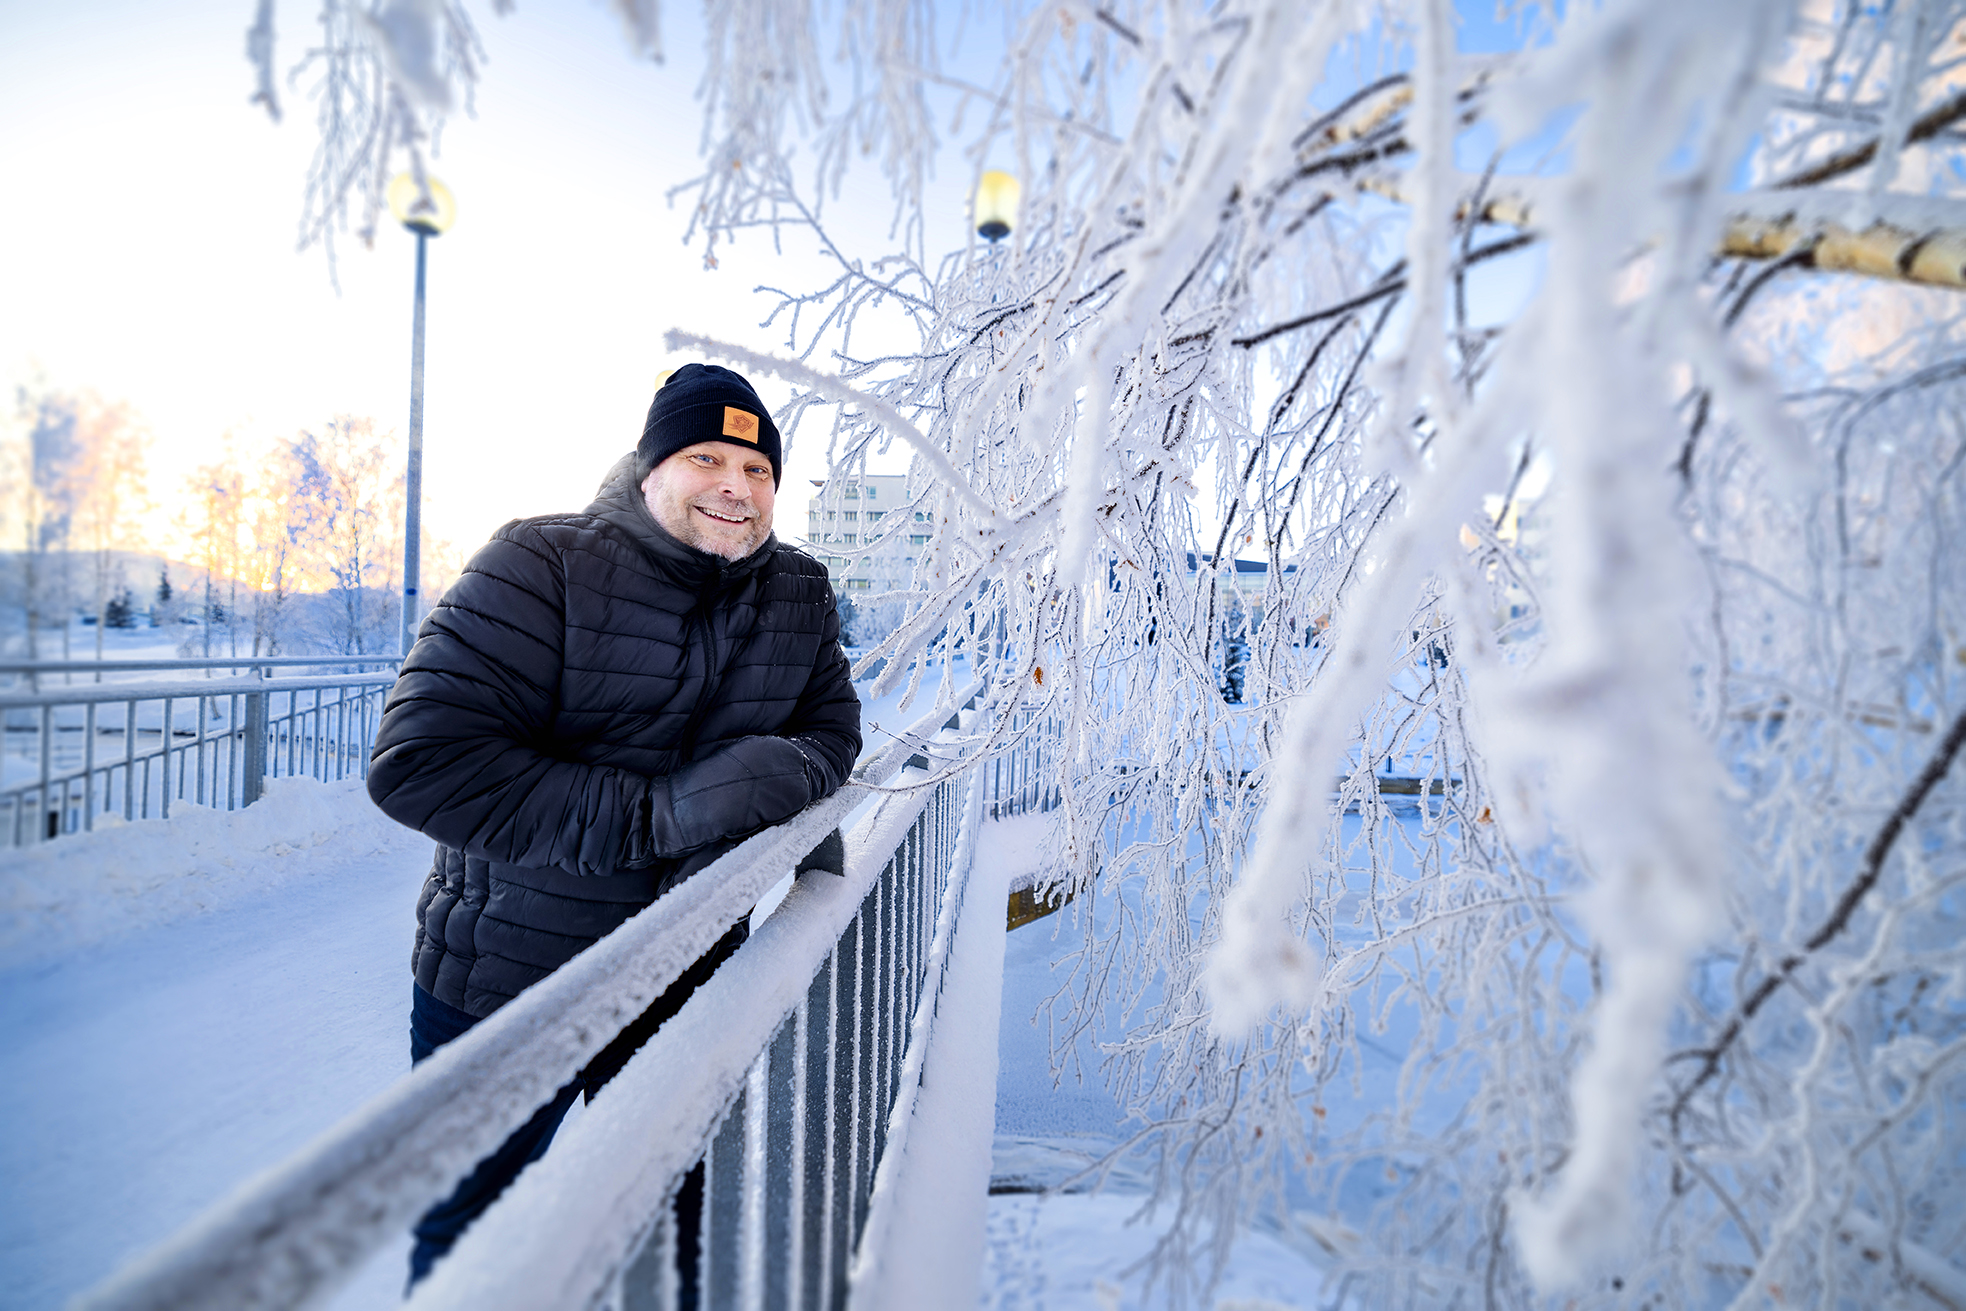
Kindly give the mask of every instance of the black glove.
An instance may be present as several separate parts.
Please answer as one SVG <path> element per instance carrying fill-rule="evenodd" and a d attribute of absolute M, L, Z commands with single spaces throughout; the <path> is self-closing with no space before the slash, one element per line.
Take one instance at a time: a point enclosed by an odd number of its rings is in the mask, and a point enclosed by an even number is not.
<path fill-rule="evenodd" d="M 796 871 L 799 875 L 816 870 L 844 878 L 844 846 L 842 832 L 837 828 L 830 833 L 806 856 L 799 862 Z"/>

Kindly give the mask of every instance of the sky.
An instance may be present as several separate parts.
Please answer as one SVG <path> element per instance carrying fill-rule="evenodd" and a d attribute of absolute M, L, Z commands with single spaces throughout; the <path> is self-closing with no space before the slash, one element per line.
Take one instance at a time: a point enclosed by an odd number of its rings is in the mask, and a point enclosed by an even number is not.
<path fill-rule="evenodd" d="M 350 235 L 338 243 L 338 293 L 321 249 L 295 250 L 303 186 L 316 135 L 305 85 L 283 87 L 284 123 L 248 103 L 255 82 L 243 48 L 252 0 L 85 0 L 57 5 L 0 0 L 0 174 L 15 181 L 0 214 L 0 383 L 93 391 L 131 404 L 154 434 L 149 483 L 162 522 L 191 469 L 217 455 L 228 433 L 245 449 L 319 426 L 337 413 L 373 417 L 381 428 L 407 431 L 414 238 L 387 221 L 371 251 Z M 811 286 L 825 275 L 810 240 L 789 239 L 782 258 L 759 236 L 719 249 L 719 269 L 702 268 L 702 241 L 682 245 L 686 209 L 671 208 L 664 193 L 698 171 L 700 39 L 695 5 L 665 5 L 666 65 L 637 58 L 601 0 L 523 0 L 509 16 L 469 5 L 487 53 L 474 116 L 454 115 L 431 167 L 458 198 L 457 224 L 430 245 L 424 462 L 426 533 L 467 553 L 508 518 L 584 507 L 610 463 L 635 443 L 658 373 L 674 364 L 661 339 L 674 326 L 782 353 L 784 334 L 757 326 L 770 307 L 755 285 Z M 808 478 L 824 476 L 823 431 L 793 446 L 777 514 L 781 531 L 802 529 Z M 307 0 L 286 0 L 276 9 L 282 70 L 299 61 L 315 10 Z M 889 202 L 870 184 L 835 206 L 843 228 L 884 235 Z M 947 182 L 938 191 L 953 247 L 964 239 L 962 196 Z M 760 379 L 765 402 L 781 404 L 788 390 Z"/>
<path fill-rule="evenodd" d="M 316 136 L 306 82 L 282 84 L 283 123 L 249 103 L 255 75 L 243 52 L 253 0 L 80 0 L 58 5 L 0 0 L 0 172 L 28 202 L 0 206 L 0 385 L 93 391 L 130 404 L 152 432 L 150 541 L 165 541 L 188 476 L 232 439 L 247 453 L 347 414 L 406 432 L 415 238 L 386 220 L 372 250 L 348 234 L 338 242 L 338 289 L 322 249 L 296 250 L 303 187 Z M 507 519 L 584 507 L 609 464 L 635 442 L 658 373 L 677 364 L 661 340 L 672 326 L 769 351 L 784 351 L 783 332 L 759 326 L 772 304 L 755 286 L 816 287 L 831 279 L 811 239 L 795 233 L 777 255 L 762 234 L 719 248 L 717 270 L 703 268 L 701 240 L 683 245 L 688 200 L 673 208 L 665 193 L 698 172 L 701 6 L 673 0 L 663 10 L 665 65 L 638 58 L 603 0 L 522 0 L 503 18 L 487 3 L 468 4 L 487 54 L 472 115 L 453 115 L 431 167 L 458 198 L 457 224 L 430 245 L 425 418 L 425 552 L 466 555 Z M 868 167 L 828 209 L 834 234 L 880 254 L 892 215 L 884 181 Z M 812 478 L 824 477 L 824 430 L 813 426 L 793 442 L 777 515 L 781 534 L 799 536 Z M 930 245 L 953 249 L 965 240 L 967 164 L 944 168 L 929 190 Z M 312 0 L 281 0 L 276 9 L 279 68 L 292 69 L 313 29 Z M 1481 0 L 1458 4 L 1468 49 L 1504 47 L 1521 37 L 1493 20 Z M 902 473 L 906 456 L 897 448 L 870 467 Z M 766 404 L 782 404 L 789 389 L 759 378 Z M 966 55 L 983 44 L 966 28 Z"/>

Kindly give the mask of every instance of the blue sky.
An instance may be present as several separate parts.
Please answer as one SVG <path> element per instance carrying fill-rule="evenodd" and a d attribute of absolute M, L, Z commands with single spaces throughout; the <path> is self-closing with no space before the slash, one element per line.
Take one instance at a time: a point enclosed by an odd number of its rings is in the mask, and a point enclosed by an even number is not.
<path fill-rule="evenodd" d="M 0 4 L 0 165 L 18 202 L 0 208 L 0 374 L 10 390 L 43 370 L 50 384 L 130 400 L 156 433 L 152 493 L 164 503 L 231 430 L 245 442 L 289 435 L 343 411 L 406 427 L 413 239 L 391 224 L 370 250 L 342 241 L 337 296 L 320 250 L 294 251 L 303 180 L 316 137 L 305 94 L 286 91 L 286 122 L 276 126 L 247 102 L 254 82 L 243 52 L 250 0 L 149 4 L 110 0 L 50 5 Z M 434 167 L 459 198 L 458 225 L 431 247 L 426 427 L 427 524 L 467 551 L 506 518 L 582 507 L 610 462 L 635 441 L 672 325 L 774 349 L 783 339 L 756 326 L 768 307 L 756 284 L 802 285 L 819 271 L 797 238 L 777 260 L 761 236 L 720 252 L 720 269 L 707 273 L 663 193 L 697 171 L 699 35 L 691 5 L 665 6 L 667 65 L 633 59 L 612 14 L 587 0 L 526 0 L 507 18 L 473 6 L 489 59 L 474 118 L 453 119 Z M 821 440 L 794 451 L 781 527 L 802 526 L 801 478 L 823 474 Z M 314 7 L 288 0 L 279 9 L 281 67 L 300 57 Z M 870 193 L 842 205 L 858 230 L 885 232 L 887 201 Z M 945 217 L 960 239 L 959 195 Z"/>
<path fill-rule="evenodd" d="M 320 250 L 294 250 L 303 181 L 316 136 L 304 88 L 285 88 L 286 122 L 275 125 L 248 103 L 254 76 L 242 53 L 251 0 L 83 0 L 59 6 L 0 0 L 0 168 L 29 202 L 0 207 L 0 382 L 91 388 L 132 403 L 155 431 L 152 494 L 165 508 L 230 431 L 248 448 L 346 412 L 405 427 L 413 238 L 388 224 L 371 251 L 342 240 L 337 295 Z M 720 269 L 705 272 L 664 192 L 697 172 L 701 32 L 695 4 L 664 5 L 665 66 L 633 58 L 615 19 L 598 0 L 523 0 L 509 17 L 471 5 L 488 57 L 474 118 L 453 118 L 433 167 L 459 198 L 458 225 L 431 247 L 425 522 L 466 552 L 506 518 L 581 507 L 609 462 L 634 442 L 656 373 L 670 364 L 661 337 L 673 325 L 767 349 L 782 349 L 782 335 L 756 326 L 769 306 L 755 285 L 809 286 L 826 276 L 805 237 L 792 237 L 781 259 L 761 235 L 720 251 Z M 879 244 L 892 211 L 871 167 L 831 209 L 839 231 Z M 931 242 L 961 243 L 968 165 L 947 161 L 931 195 Z M 807 479 L 823 475 L 822 432 L 793 449 L 780 527 L 798 531 Z M 282 69 L 299 59 L 315 12 L 308 0 L 282 0 L 277 11 Z M 1471 49 L 1498 49 L 1515 39 L 1480 0 L 1465 2 L 1463 42 Z M 973 15 L 964 42 L 968 59 L 993 41 Z"/>

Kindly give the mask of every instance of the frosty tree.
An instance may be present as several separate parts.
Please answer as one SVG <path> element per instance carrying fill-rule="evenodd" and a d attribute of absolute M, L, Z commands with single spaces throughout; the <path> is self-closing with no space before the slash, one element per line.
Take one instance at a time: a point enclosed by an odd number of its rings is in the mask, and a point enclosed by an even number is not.
<path fill-rule="evenodd" d="M 692 187 L 704 256 L 751 228 L 809 227 L 839 259 L 835 282 L 783 298 L 777 358 L 681 336 L 671 344 L 787 378 L 841 471 L 897 439 L 913 451 L 913 505 L 935 524 L 880 680 L 918 689 L 943 655 L 967 651 L 989 675 L 987 753 L 1059 734 L 1061 882 L 1078 892 L 1076 971 L 1052 1008 L 1061 1063 L 1095 1051 L 1155 1175 L 1161 1287 L 1179 1304 L 1251 1219 L 1313 1235 L 1357 1305 L 1966 1305 L 1960 1108 L 1966 1105 L 1960 750 L 1966 731 L 1961 399 L 1966 5 L 1635 0 L 1519 13 L 1521 48 L 1493 58 L 1462 54 L 1450 3 L 1056 2 L 968 12 L 907 0 L 711 4 L 704 174 Z M 306 230 L 372 222 L 382 181 L 478 76 L 472 27 L 457 3 L 397 0 L 373 11 L 327 0 L 323 41 L 300 68 L 324 129 Z M 1023 219 L 1003 247 L 931 251 L 920 215 L 931 162 L 1020 175 Z M 822 200 L 863 154 L 893 185 L 899 238 L 888 259 L 861 263 L 827 242 Z M 908 325 L 910 349 L 867 354 L 852 334 L 876 314 Z M 1266 591 L 1242 605 L 1228 592 L 1232 556 L 1266 560 Z M 279 102 L 268 4 L 252 36 L 268 108 Z M 652 0 L 620 2 L 634 44 L 657 48 Z M 1496 276 L 1535 286 L 1526 309 L 1496 316 Z M 1002 58 L 978 73 L 980 27 Z"/>

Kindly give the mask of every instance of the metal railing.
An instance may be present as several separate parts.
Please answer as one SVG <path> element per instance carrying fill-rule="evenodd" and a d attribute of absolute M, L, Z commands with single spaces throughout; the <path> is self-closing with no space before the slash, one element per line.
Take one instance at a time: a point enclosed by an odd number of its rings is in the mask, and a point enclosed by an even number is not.
<path fill-rule="evenodd" d="M 1058 718 L 1026 710 L 1017 712 L 1011 720 L 1008 736 L 1018 744 L 1012 750 L 995 755 L 981 766 L 985 772 L 986 802 L 992 820 L 1034 811 L 1047 813 L 1061 803 L 1057 754 L 1062 735 Z"/>
<path fill-rule="evenodd" d="M 849 1288 L 899 1099 L 918 1081 L 987 786 L 974 765 L 937 776 L 913 768 L 954 754 L 931 743 L 944 708 L 865 762 L 842 791 L 739 846 L 419 1065 L 374 1102 L 83 1300 L 89 1307 L 289 1306 L 318 1301 L 450 1189 L 637 1016 L 825 835 L 872 795 L 876 805 L 848 837 L 846 877 L 805 876 L 741 948 L 640 1051 L 415 1290 L 414 1307 L 584 1306 L 663 1311 L 677 1304 L 675 1192 L 698 1162 L 705 1177 L 697 1272 L 703 1308 L 844 1308 Z M 892 774 L 905 751 L 922 753 Z"/>
<path fill-rule="evenodd" d="M 28 682 L 30 689 L 0 691 L 0 836 L 0 845 L 17 846 L 93 830 L 99 816 L 118 815 L 126 821 L 170 815 L 174 801 L 232 810 L 258 799 L 266 779 L 299 774 L 324 781 L 365 776 L 383 699 L 396 676 L 397 657 L 263 657 L 207 660 L 131 660 L 0 663 L 0 679 Z M 367 672 L 328 674 L 317 671 L 365 667 Z M 275 669 L 308 671 L 275 677 Z M 130 677 L 163 673 L 170 678 Z"/>
<path fill-rule="evenodd" d="M 911 1028 L 925 988 L 937 981 L 927 968 L 938 918 L 950 891 L 961 812 L 956 781 L 936 785 L 795 1005 L 744 1073 L 743 1082 L 701 1158 L 706 1170 L 696 1281 L 703 1308 L 835 1308 L 847 1306 L 850 1267 L 870 1211 L 875 1177 L 883 1161 Z M 607 1301 L 623 1311 L 673 1311 L 679 1301 L 676 1218 L 666 1190 L 653 1208 L 648 1235 L 612 1283 Z M 482 1269 L 471 1294 L 447 1297 L 433 1288 L 432 1306 L 481 1306 Z M 577 1232 L 581 1221 L 559 1214 L 553 1227 Z"/>

